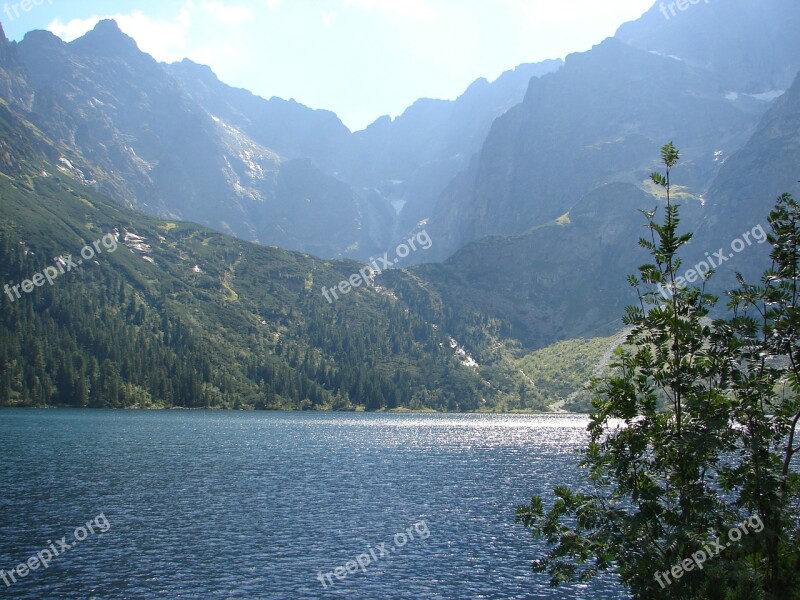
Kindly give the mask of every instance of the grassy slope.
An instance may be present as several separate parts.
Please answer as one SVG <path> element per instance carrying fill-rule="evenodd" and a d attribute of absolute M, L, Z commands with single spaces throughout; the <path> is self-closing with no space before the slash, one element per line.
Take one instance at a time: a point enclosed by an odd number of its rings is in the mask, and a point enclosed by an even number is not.
<path fill-rule="evenodd" d="M 525 395 L 526 403 L 535 406 L 545 403 L 549 405 L 563 401 L 565 409 L 577 412 L 588 412 L 591 407 L 591 393 L 583 388 L 596 373 L 596 369 L 602 362 L 615 340 L 616 336 L 604 338 L 565 340 L 539 350 L 526 356 L 518 362 L 517 367 L 525 374 Z"/>

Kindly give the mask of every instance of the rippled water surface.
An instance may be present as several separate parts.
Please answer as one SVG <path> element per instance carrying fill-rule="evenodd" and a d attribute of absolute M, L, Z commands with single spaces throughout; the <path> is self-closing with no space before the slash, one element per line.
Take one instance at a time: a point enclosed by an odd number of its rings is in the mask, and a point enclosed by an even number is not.
<path fill-rule="evenodd" d="M 586 418 L 567 416 L 423 415 L 378 415 L 164 411 L 150 412 L 0 410 L 0 568 L 7 571 L 65 535 L 74 544 L 74 530 L 102 513 L 111 527 L 104 534 L 98 529 L 59 557 L 8 587 L 0 579 L 0 597 L 33 599 L 54 598 L 346 598 L 370 600 L 381 598 L 482 599 L 573 598 L 624 598 L 611 577 L 577 588 L 549 589 L 547 577 L 530 573 L 530 563 L 544 548 L 514 521 L 514 506 L 577 477 L 575 449 L 585 441 Z M 371 551 L 379 560 L 328 585 L 324 575 Z M 395 551 L 380 557 L 380 546 Z"/>

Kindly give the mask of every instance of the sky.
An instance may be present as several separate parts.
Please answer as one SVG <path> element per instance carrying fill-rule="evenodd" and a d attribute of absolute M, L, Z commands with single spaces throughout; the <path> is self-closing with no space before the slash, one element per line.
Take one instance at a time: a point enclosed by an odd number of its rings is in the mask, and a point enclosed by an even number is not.
<path fill-rule="evenodd" d="M 82 35 L 103 18 L 115 18 L 123 31 L 135 39 L 140 48 L 160 61 L 171 62 L 187 58 L 211 66 L 220 79 L 229 85 L 245 88 L 261 96 L 291 98 L 313 108 L 333 110 L 351 130 L 362 129 L 382 115 L 398 116 L 418 98 L 455 99 L 475 80 L 483 76 L 491 81 L 519 64 L 557 58 L 588 49 L 613 34 L 622 23 L 638 18 L 654 4 L 654 0 L 137 0 L 0 0 L 0 20 L 9 39 L 20 40 L 30 29 L 48 29 L 68 42 Z"/>

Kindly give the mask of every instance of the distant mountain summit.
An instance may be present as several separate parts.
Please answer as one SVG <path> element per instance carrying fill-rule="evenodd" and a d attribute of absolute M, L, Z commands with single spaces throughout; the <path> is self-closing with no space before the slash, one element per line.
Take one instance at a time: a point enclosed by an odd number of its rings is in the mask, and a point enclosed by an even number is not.
<path fill-rule="evenodd" d="M 354 134 L 349 166 L 345 176 L 357 187 L 373 187 L 398 211 L 397 229 L 400 236 L 432 217 L 438 197 L 458 173 L 467 168 L 485 140 L 494 121 L 522 101 L 531 80 L 558 70 L 564 65 L 562 60 L 550 60 L 539 63 L 521 65 L 504 73 L 492 83 L 483 78 L 474 81 L 463 94 L 454 101 L 420 99 L 394 120 L 384 116 L 364 130 Z"/>
<path fill-rule="evenodd" d="M 99 21 L 93 29 L 71 44 L 74 49 L 94 54 L 110 56 L 119 56 L 134 60 L 144 58 L 134 39 L 124 33 L 112 18 Z"/>
<path fill-rule="evenodd" d="M 443 266 L 421 266 L 414 272 L 449 303 L 513 324 L 512 336 L 536 347 L 561 339 L 606 334 L 618 327 L 622 307 L 635 299 L 626 292 L 625 278 L 645 256 L 636 253 L 644 222 L 633 207 L 651 210 L 664 202 L 647 178 L 658 165 L 659 148 L 670 140 L 681 150 L 681 160 L 673 175 L 685 230 L 698 232 L 685 254 L 690 265 L 763 224 L 778 193 L 796 191 L 798 155 L 796 85 L 784 93 L 800 69 L 800 49 L 796 34 L 800 5 L 792 0 L 736 1 L 692 5 L 676 16 L 666 20 L 657 2 L 643 18 L 622 27 L 616 36 L 583 53 L 570 55 L 562 69 L 533 80 L 523 102 L 496 119 L 475 161 L 448 184 L 426 229 L 438 243 L 426 259 L 447 260 Z M 755 245 L 724 266 L 712 289 L 719 290 L 729 283 L 733 269 L 756 275 L 766 267 L 764 245 Z"/>
<path fill-rule="evenodd" d="M 689 5 L 682 11 L 672 2 L 658 1 L 641 19 L 620 26 L 615 38 L 635 47 L 674 57 L 691 65 L 711 71 L 726 90 L 742 93 L 756 94 L 788 89 L 800 68 L 800 40 L 790 32 L 800 31 L 800 13 L 796 2 L 789 0 L 713 0 Z"/>
<path fill-rule="evenodd" d="M 181 62 L 163 66 L 166 70 L 181 86 L 184 91 L 212 115 L 239 129 L 256 142 L 273 150 L 287 159 L 308 158 L 329 173 L 342 168 L 342 149 L 347 147 L 351 133 L 333 112 L 322 110 L 313 110 L 293 100 L 286 100 L 275 97 L 266 100 L 243 89 L 234 88 L 221 82 L 209 67 L 184 58 Z"/>
<path fill-rule="evenodd" d="M 102 20 L 85 35 L 68 44 L 46 31 L 29 32 L 18 45 L 2 39 L 0 65 L 6 76 L 0 84 L 4 97 L 56 142 L 71 173 L 129 207 L 166 217 L 191 220 L 244 239 L 330 257 L 345 256 L 365 258 L 385 252 L 397 239 L 431 217 L 437 197 L 481 145 L 494 119 L 521 100 L 530 78 L 560 68 L 560 61 L 518 67 L 491 83 L 479 79 L 455 102 L 421 100 L 395 121 L 380 120 L 365 131 L 352 134 L 333 113 L 279 98 L 264 99 L 222 83 L 208 67 L 186 60 L 170 65 L 160 64 L 139 49 L 113 20 Z"/>

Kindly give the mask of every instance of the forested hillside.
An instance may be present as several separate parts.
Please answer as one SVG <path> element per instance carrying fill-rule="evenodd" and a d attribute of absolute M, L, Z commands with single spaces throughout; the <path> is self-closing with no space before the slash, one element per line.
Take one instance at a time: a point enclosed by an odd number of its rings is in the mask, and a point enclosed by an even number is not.
<path fill-rule="evenodd" d="M 56 405 L 110 407 L 148 406 L 376 409 L 397 408 L 475 409 L 489 390 L 475 370 L 461 365 L 444 332 L 388 291 L 358 290 L 330 305 L 319 292 L 322 285 L 333 287 L 361 266 L 350 262 L 330 263 L 305 255 L 245 243 L 194 225 L 139 216 L 96 194 L 46 164 L 34 176 L 24 158 L 16 177 L 0 176 L 0 261 L 3 283 L 10 286 L 3 295 L 0 328 L 0 403 L 7 405 Z M 16 297 L 13 287 L 71 255 L 75 264 L 82 248 L 116 230 L 119 239 L 117 249 L 105 251 L 60 275 L 53 282 Z"/>

